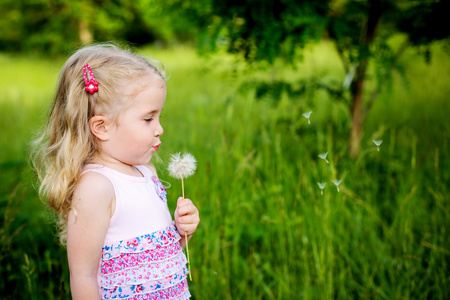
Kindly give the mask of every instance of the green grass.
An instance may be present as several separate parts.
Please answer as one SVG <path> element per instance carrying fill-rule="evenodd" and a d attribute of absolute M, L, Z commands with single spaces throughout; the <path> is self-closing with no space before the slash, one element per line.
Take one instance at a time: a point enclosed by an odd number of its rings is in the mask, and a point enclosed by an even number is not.
<path fill-rule="evenodd" d="M 169 50 L 143 49 L 147 53 L 163 62 L 169 72 L 168 97 L 162 120 L 165 131 L 156 164 L 160 177 L 171 184 L 169 190 L 169 205 L 172 209 L 181 189 L 180 183 L 170 178 L 165 168 L 170 153 L 189 150 L 198 160 L 198 172 L 186 180 L 186 196 L 192 199 L 200 209 L 201 223 L 190 245 L 193 280 L 190 287 L 194 299 L 425 299 L 446 299 L 450 293 L 449 270 L 450 259 L 448 190 L 450 161 L 448 157 L 450 128 L 446 116 L 450 108 L 447 100 L 450 59 L 437 44 L 431 65 L 427 65 L 412 51 L 406 53 L 405 58 L 409 84 L 406 88 L 395 75 L 392 92 L 382 91 L 366 121 L 361 154 L 356 160 L 348 156 L 348 112 L 344 105 L 319 92 L 292 98 L 283 93 L 279 99 L 256 99 L 254 88 L 247 83 L 250 78 L 294 80 L 314 75 L 327 79 L 342 78 L 343 72 L 329 45 L 324 43 L 306 52 L 304 62 L 294 71 L 280 64 L 265 72 L 248 68 L 227 55 L 217 55 L 208 60 L 198 58 L 192 50 L 183 48 Z M 5 299 L 69 299 L 68 269 L 64 249 L 58 246 L 51 219 L 32 186 L 32 175 L 27 166 L 27 143 L 43 123 L 62 61 L 0 55 L 2 68 L 0 108 L 2 132 L 0 158 L 1 221 L 1 270 L 0 295 Z M 313 109 L 310 126 L 300 113 Z M 343 178 L 339 194 L 330 179 Z M 371 139 L 384 139 L 379 153 Z M 328 151 L 328 165 L 316 155 Z M 327 182 L 323 197 L 316 182 Z"/>

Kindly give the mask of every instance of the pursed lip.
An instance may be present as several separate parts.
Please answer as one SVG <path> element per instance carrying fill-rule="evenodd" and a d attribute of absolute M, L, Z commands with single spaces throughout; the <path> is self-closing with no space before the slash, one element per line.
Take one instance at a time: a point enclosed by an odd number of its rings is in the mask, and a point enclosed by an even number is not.
<path fill-rule="evenodd" d="M 152 147 L 155 149 L 155 150 L 156 152 L 161 144 L 160 142 L 158 145 Z"/>

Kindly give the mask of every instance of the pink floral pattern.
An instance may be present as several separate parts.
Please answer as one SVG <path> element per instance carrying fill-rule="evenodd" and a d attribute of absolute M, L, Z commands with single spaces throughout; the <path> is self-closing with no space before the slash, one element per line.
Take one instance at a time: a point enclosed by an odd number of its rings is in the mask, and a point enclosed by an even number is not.
<path fill-rule="evenodd" d="M 141 300 L 151 300 L 170 299 L 185 300 L 189 299 L 191 295 L 188 290 L 187 280 L 186 279 L 182 282 L 181 282 L 175 286 L 167 288 L 167 289 L 145 294 L 139 294 L 123 298 L 113 297 L 109 298 L 105 298 L 106 300 L 113 299 Z"/>
<path fill-rule="evenodd" d="M 162 247 L 179 241 L 181 238 L 173 222 L 172 224 L 166 228 L 152 233 L 126 240 L 110 243 L 105 244 L 102 251 L 102 260 L 107 260 L 112 258 L 117 257 L 124 253 L 135 253 L 154 249 L 159 246 Z"/>
<path fill-rule="evenodd" d="M 189 299 L 190 295 L 187 283 L 187 274 L 186 259 L 179 242 L 181 238 L 176 229 L 174 223 L 166 228 L 149 234 L 118 242 L 105 244 L 102 251 L 101 274 L 101 289 L 102 299 L 135 299 L 139 300 L 156 299 Z"/>
<path fill-rule="evenodd" d="M 156 192 L 161 199 L 162 200 L 165 202 L 167 202 L 167 193 L 164 186 L 163 185 L 160 181 L 156 176 L 152 176 L 152 179 L 154 183 L 156 188 Z"/>
<path fill-rule="evenodd" d="M 131 295 L 143 294 L 160 293 L 174 292 L 180 284 L 186 281 L 186 286 L 182 285 L 183 289 L 187 289 L 187 271 L 188 270 L 184 269 L 176 273 L 165 278 L 160 279 L 146 282 L 141 284 L 127 285 L 121 285 L 112 287 L 108 289 L 103 286 L 102 290 L 108 293 L 103 293 L 104 299 L 122 299 L 130 296 Z M 184 291 L 178 291 L 179 293 Z"/>
<path fill-rule="evenodd" d="M 109 288 L 117 285 L 132 284 L 139 284 L 145 282 L 149 280 L 161 279 L 174 273 L 185 267 L 186 261 L 185 255 L 182 252 L 173 259 L 149 264 L 145 264 L 139 265 L 133 268 L 127 268 L 122 271 L 117 272 L 110 274 L 102 274 L 102 285 Z M 102 270 L 107 269 L 102 266 Z"/>
<path fill-rule="evenodd" d="M 109 274 L 115 272 L 121 271 L 126 268 L 133 268 L 139 265 L 151 263 L 169 259 L 177 255 L 181 252 L 181 247 L 180 243 L 169 244 L 167 247 L 157 247 L 151 250 L 147 250 L 137 253 L 124 253 L 118 257 L 103 262 L 102 267 L 102 274 Z"/>

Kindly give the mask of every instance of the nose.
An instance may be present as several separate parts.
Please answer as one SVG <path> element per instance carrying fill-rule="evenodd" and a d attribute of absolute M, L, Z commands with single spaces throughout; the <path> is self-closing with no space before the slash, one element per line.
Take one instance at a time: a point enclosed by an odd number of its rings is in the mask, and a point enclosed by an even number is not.
<path fill-rule="evenodd" d="M 155 131 L 155 137 L 158 137 L 162 135 L 164 131 L 163 128 L 159 122 L 158 121 L 158 125 Z"/>

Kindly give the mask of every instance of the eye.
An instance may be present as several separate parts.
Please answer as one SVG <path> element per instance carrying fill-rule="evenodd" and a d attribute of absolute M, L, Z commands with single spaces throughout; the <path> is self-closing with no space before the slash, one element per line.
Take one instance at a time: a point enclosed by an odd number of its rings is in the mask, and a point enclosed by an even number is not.
<path fill-rule="evenodd" d="M 150 122 L 154 119 L 151 117 L 144 119 L 146 122 Z"/>

